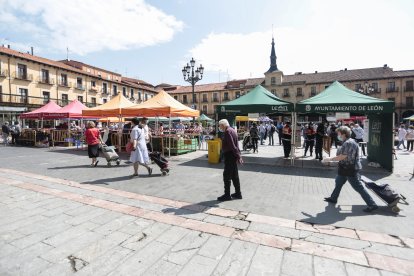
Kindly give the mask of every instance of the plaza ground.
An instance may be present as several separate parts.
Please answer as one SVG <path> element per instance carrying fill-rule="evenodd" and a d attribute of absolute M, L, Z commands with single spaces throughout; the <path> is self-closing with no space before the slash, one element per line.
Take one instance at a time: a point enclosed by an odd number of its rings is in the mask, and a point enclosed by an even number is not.
<path fill-rule="evenodd" d="M 335 167 L 325 167 L 311 158 L 301 159 L 291 166 L 290 161 L 281 159 L 281 146 L 262 146 L 258 154 L 244 154 L 245 164 L 239 168 L 244 199 L 220 203 L 215 200 L 222 192 L 222 165 L 207 164 L 206 152 L 200 151 L 170 159 L 171 174 L 163 178 L 156 168 L 150 178 L 143 169 L 139 178 L 129 179 L 132 169 L 128 164 L 108 168 L 102 157 L 98 168 L 91 168 L 85 151 L 81 149 L 5 147 L 0 148 L 0 183 L 1 189 L 0 214 L 0 270 L 2 275 L 63 275 L 67 274 L 96 275 L 271 275 L 383 275 L 414 274 L 414 223 L 411 218 L 414 212 L 412 205 L 404 206 L 399 215 L 392 213 L 378 198 L 374 198 L 381 208 L 371 215 L 362 212 L 365 202 L 346 184 L 336 207 L 322 201 L 334 188 Z M 414 198 L 413 181 L 409 181 L 413 168 L 413 154 L 398 150 L 394 174 L 379 169 L 366 167 L 362 174 L 381 183 L 388 183 L 410 199 Z"/>

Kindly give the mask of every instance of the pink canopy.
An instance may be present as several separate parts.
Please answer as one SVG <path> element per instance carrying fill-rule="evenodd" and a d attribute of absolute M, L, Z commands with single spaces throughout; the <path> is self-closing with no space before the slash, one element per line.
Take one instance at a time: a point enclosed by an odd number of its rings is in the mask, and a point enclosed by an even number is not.
<path fill-rule="evenodd" d="M 89 109 L 85 105 L 77 100 L 75 100 L 70 103 L 62 108 L 54 112 L 44 114 L 44 118 L 47 119 L 54 119 L 73 118 L 75 119 L 80 118 L 86 118 L 89 116 L 82 116 L 82 110 Z"/>
<path fill-rule="evenodd" d="M 25 119 L 40 119 L 45 117 L 43 116 L 47 113 L 56 112 L 62 108 L 54 102 L 52 101 L 51 101 L 39 109 L 34 110 L 30 112 L 24 113 L 20 115 L 20 118 Z"/>

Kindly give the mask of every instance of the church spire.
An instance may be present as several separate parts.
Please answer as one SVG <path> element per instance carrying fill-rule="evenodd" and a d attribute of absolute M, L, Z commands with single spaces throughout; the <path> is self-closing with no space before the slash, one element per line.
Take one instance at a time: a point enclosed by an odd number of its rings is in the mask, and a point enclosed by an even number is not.
<path fill-rule="evenodd" d="M 276 62 L 277 56 L 276 58 L 275 49 L 275 45 L 273 35 L 272 37 L 272 46 L 270 60 L 270 67 L 268 71 L 269 72 L 278 71 L 277 65 Z"/>

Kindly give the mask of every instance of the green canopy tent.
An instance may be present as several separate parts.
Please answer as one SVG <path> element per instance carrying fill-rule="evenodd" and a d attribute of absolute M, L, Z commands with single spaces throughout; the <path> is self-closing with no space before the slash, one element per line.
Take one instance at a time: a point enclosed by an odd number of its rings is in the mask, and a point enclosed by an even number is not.
<path fill-rule="evenodd" d="M 293 112 L 294 108 L 293 103 L 288 102 L 281 99 L 274 95 L 269 91 L 260 85 L 258 85 L 253 89 L 246 94 L 235 100 L 216 106 L 216 113 L 224 117 L 229 116 L 244 115 L 250 113 L 263 113 L 267 114 L 274 113 Z"/>
<path fill-rule="evenodd" d="M 201 116 L 196 119 L 199 121 L 212 121 L 214 120 L 210 118 L 204 114 L 201 115 Z"/>
<path fill-rule="evenodd" d="M 365 126 L 365 131 L 369 131 L 367 144 L 368 148 L 368 158 L 370 161 L 377 162 L 387 169 L 393 171 L 393 157 L 392 153 L 393 147 L 393 130 L 394 102 L 380 99 L 364 95 L 349 89 L 337 81 L 336 81 L 319 94 L 296 104 L 296 112 L 301 113 L 322 113 L 322 114 L 339 112 L 344 113 L 350 113 L 367 114 L 369 127 Z"/>

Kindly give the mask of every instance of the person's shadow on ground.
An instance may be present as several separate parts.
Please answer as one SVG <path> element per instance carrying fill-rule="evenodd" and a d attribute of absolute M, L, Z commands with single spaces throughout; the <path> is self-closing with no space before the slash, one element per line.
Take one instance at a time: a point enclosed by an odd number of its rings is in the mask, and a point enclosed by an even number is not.
<path fill-rule="evenodd" d="M 207 210 L 213 207 L 219 207 L 218 203 L 220 202 L 216 200 L 211 200 L 209 201 L 205 201 L 197 203 L 186 205 L 179 208 L 175 208 L 171 207 L 163 209 L 162 212 L 164 213 L 168 213 L 180 216 L 180 215 L 184 216 L 193 214 L 202 213 Z"/>
<path fill-rule="evenodd" d="M 374 215 L 389 216 L 395 216 L 404 217 L 403 215 L 397 214 L 390 211 L 382 207 L 371 213 L 362 212 L 365 207 L 366 209 L 366 205 L 352 205 L 351 210 L 343 210 L 340 205 L 336 206 L 332 204 L 327 204 L 324 211 L 316 214 L 315 216 L 302 211 L 301 213 L 307 217 L 307 218 L 299 220 L 302 222 L 322 224 L 332 224 L 337 222 L 344 221 L 347 217 L 356 216 L 370 216 Z"/>

